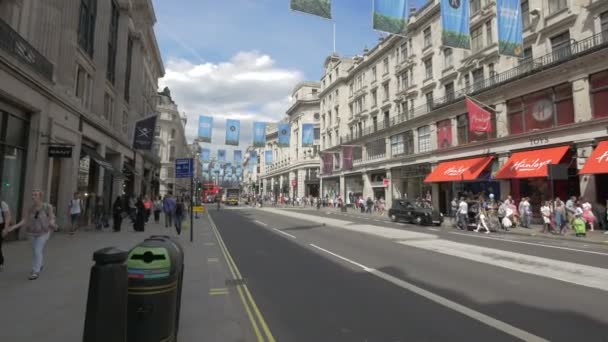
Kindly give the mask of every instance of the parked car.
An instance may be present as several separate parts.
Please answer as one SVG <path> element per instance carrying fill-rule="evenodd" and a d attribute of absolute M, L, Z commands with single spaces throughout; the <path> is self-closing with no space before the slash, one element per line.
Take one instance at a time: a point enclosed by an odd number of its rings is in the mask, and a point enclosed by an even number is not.
<path fill-rule="evenodd" d="M 394 199 L 391 209 L 388 212 L 389 217 L 393 222 L 404 221 L 421 225 L 441 225 L 444 219 L 443 214 L 438 211 L 433 209 L 431 205 L 425 202 L 418 202 L 407 199 Z"/>

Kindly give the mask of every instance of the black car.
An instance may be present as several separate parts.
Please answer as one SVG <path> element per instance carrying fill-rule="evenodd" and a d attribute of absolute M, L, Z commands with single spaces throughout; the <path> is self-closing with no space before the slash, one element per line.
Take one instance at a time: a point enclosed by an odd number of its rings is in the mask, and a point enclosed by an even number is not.
<path fill-rule="evenodd" d="M 435 225 L 439 226 L 443 221 L 443 215 L 438 211 L 433 209 L 431 205 L 425 202 L 418 202 L 407 199 L 395 199 L 390 210 L 388 212 L 389 217 L 393 222 L 404 221 L 421 225 Z"/>

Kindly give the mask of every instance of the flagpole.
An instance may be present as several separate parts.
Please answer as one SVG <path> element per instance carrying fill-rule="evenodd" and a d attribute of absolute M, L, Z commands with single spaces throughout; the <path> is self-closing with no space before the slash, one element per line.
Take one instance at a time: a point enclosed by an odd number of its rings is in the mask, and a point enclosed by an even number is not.
<path fill-rule="evenodd" d="M 467 98 L 477 103 L 482 106 L 487 108 L 493 111 L 495 111 L 495 109 L 489 105 L 486 104 L 472 97 L 465 94 L 465 98 Z"/>
<path fill-rule="evenodd" d="M 333 54 L 336 54 L 336 26 L 334 21 L 333 24 Z"/>

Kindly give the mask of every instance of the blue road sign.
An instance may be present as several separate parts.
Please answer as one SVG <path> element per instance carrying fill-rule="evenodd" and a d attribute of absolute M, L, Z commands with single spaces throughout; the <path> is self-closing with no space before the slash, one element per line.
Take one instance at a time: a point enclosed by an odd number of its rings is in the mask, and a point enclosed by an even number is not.
<path fill-rule="evenodd" d="M 191 178 L 193 173 L 193 160 L 190 158 L 184 158 L 182 159 L 176 159 L 175 162 L 175 177 L 178 178 Z"/>

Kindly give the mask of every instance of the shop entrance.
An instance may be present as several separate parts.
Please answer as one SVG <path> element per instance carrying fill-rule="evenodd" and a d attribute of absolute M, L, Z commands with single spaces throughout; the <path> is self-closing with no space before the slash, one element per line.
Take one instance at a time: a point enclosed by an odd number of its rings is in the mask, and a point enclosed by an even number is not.
<path fill-rule="evenodd" d="M 307 184 L 306 187 L 306 196 L 318 197 L 319 195 L 319 184 Z"/>
<path fill-rule="evenodd" d="M 608 200 L 608 174 L 595 174 L 596 188 L 596 198 L 597 202 L 603 205 L 606 205 Z"/>
<path fill-rule="evenodd" d="M 21 219 L 20 214 L 22 212 L 23 190 L 26 161 L 26 150 L 28 138 L 29 126 L 29 121 L 23 116 L 18 116 L 13 113 L 9 113 L 0 109 L 0 168 L 2 197 L 12 211 L 18 217 L 14 217 L 16 223 Z"/>

